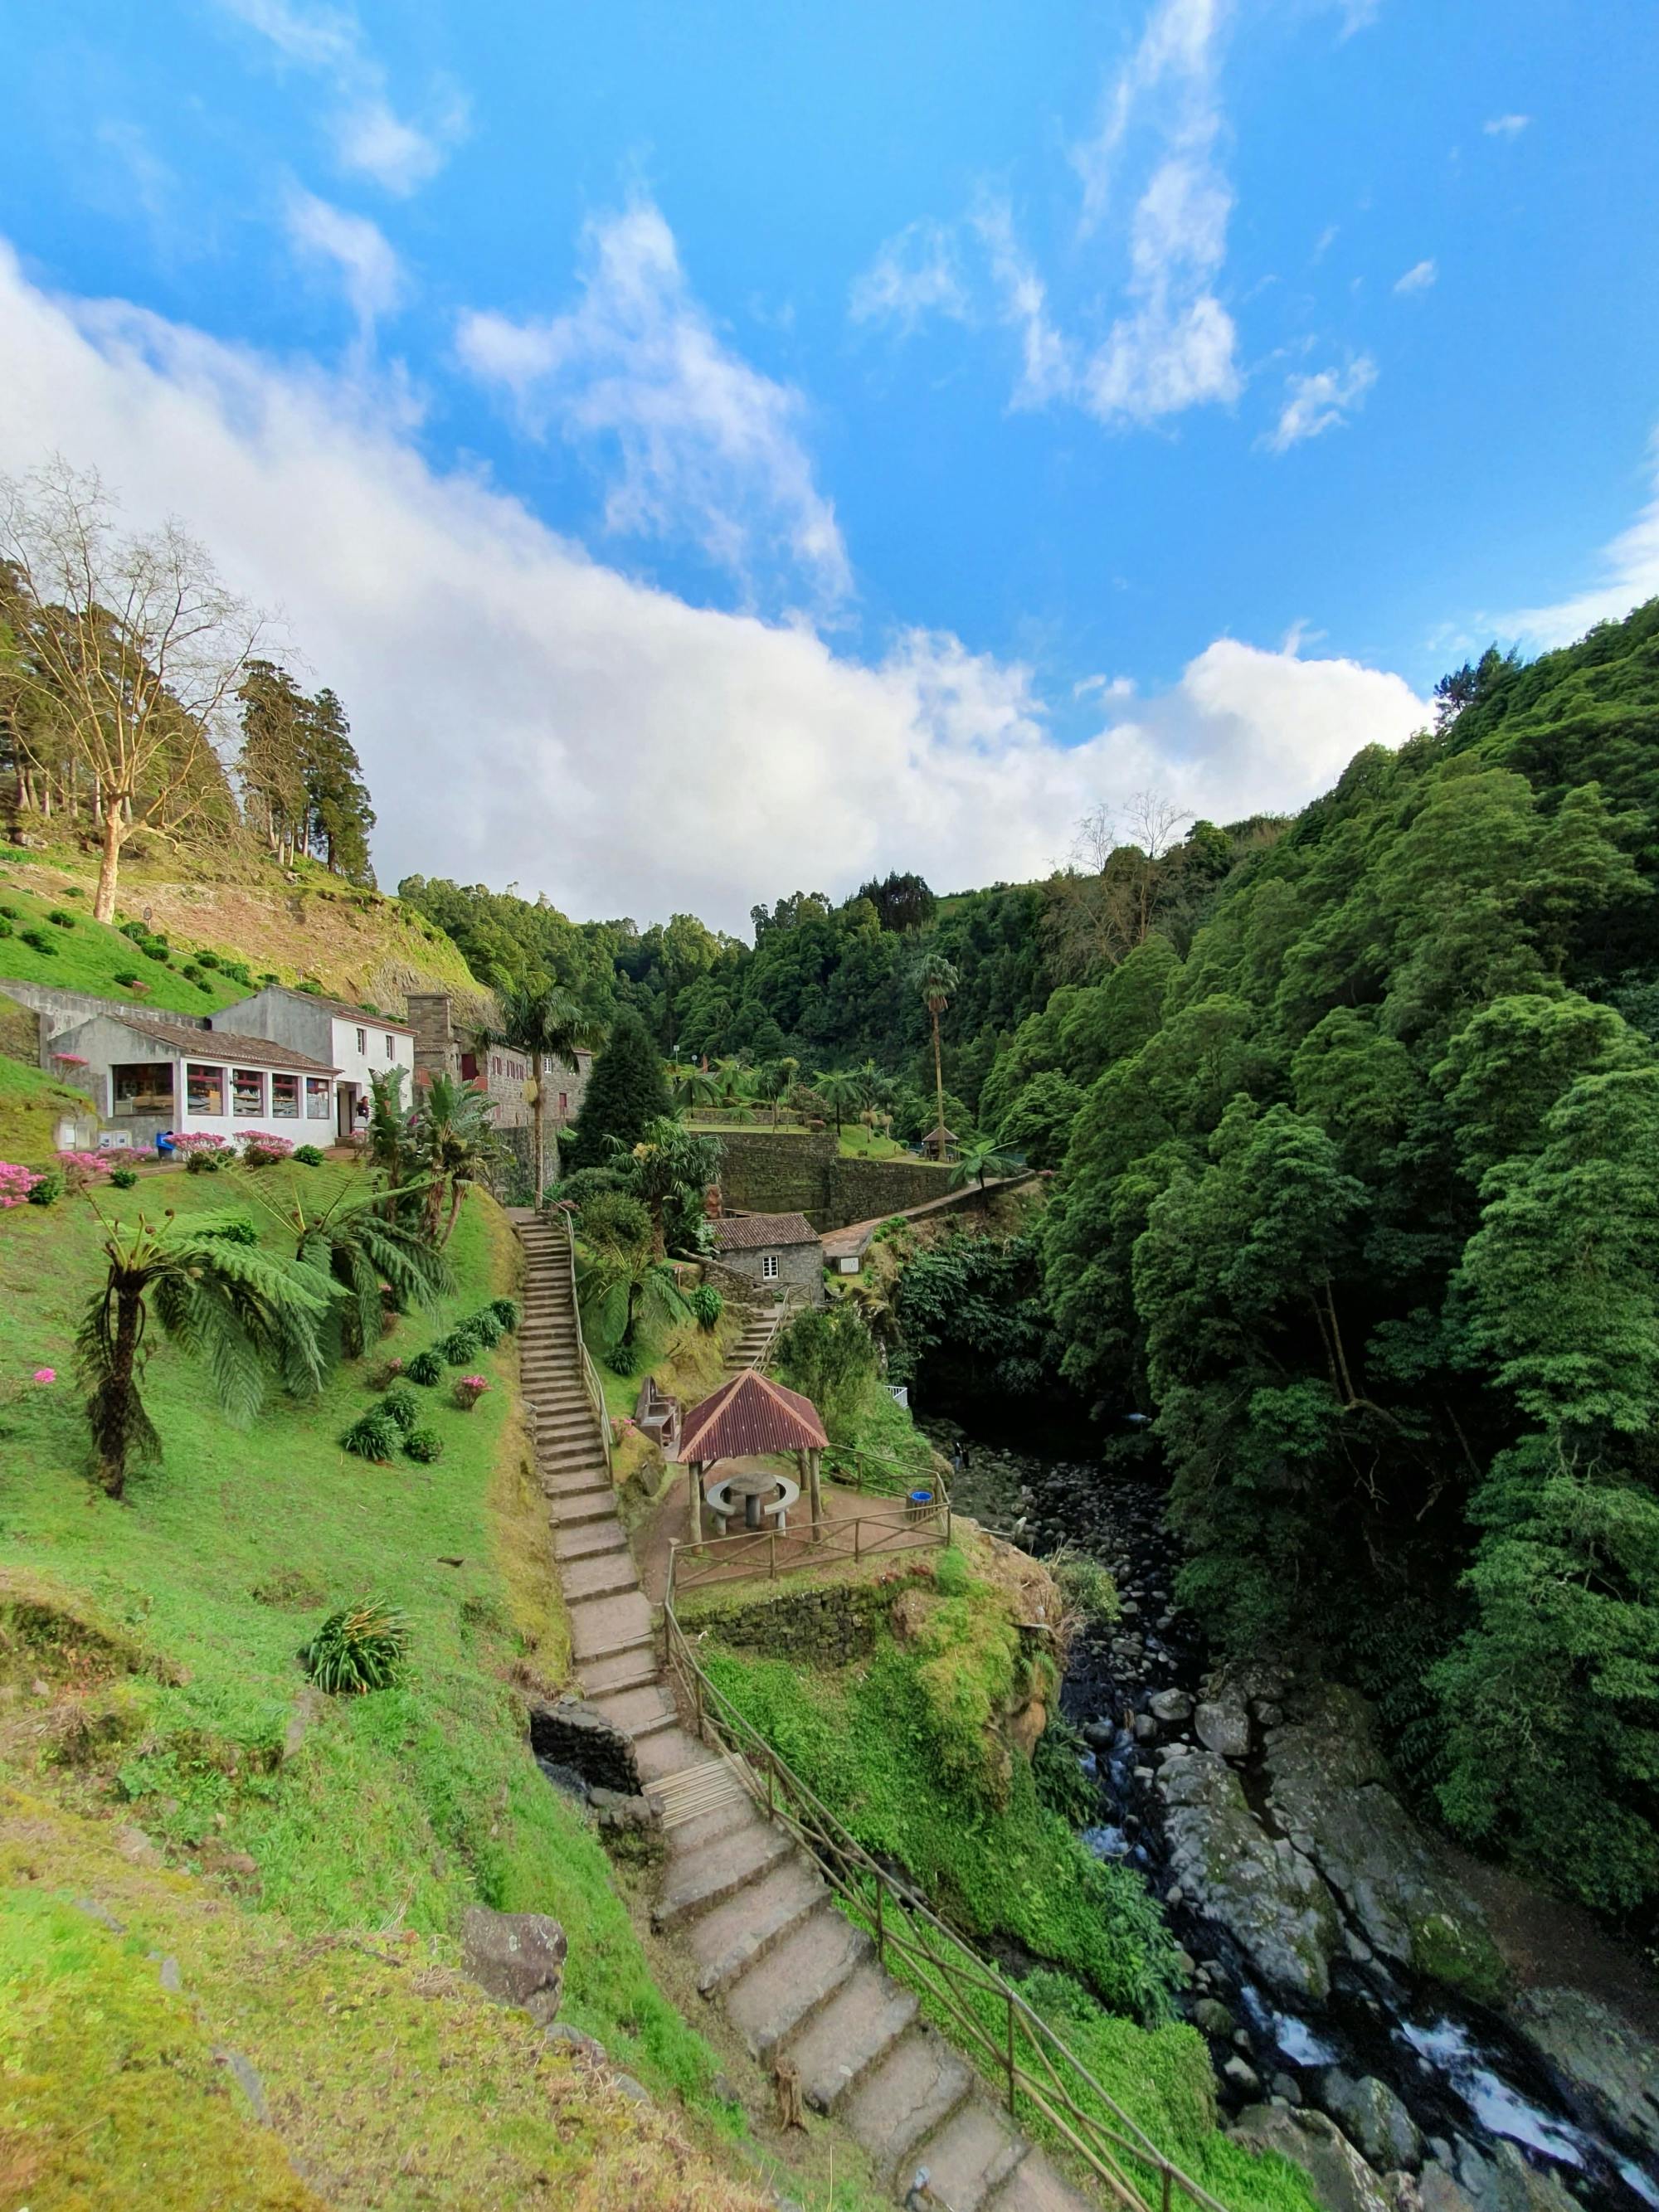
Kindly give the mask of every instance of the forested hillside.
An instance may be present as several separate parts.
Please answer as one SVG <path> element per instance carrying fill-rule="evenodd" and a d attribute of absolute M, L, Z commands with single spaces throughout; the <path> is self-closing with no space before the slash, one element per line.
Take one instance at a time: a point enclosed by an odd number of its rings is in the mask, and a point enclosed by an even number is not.
<path fill-rule="evenodd" d="M 1145 1409 L 1148 1437 L 1115 1449 L 1161 1455 L 1191 1557 L 1185 1591 L 1228 1644 L 1322 1643 L 1383 1696 L 1406 1759 L 1455 1830 L 1530 1862 L 1604 1909 L 1659 1896 L 1659 938 L 1650 888 L 1659 860 L 1659 602 L 1528 667 L 1492 655 L 1446 686 L 1438 732 L 1356 757 L 1334 791 L 1231 871 L 1183 956 L 1151 919 L 1141 942 L 1097 981 L 1055 994 L 996 1063 L 981 1101 L 1006 1126 L 1041 1129 L 1063 1163 L 1046 1233 L 1046 1279 L 1068 1375 L 1111 1420 Z"/>

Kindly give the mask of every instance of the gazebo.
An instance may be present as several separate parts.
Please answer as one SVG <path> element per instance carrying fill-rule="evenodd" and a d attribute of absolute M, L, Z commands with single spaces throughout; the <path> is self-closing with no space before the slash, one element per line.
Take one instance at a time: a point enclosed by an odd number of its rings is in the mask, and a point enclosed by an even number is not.
<path fill-rule="evenodd" d="M 817 1409 L 809 1399 L 774 1382 L 754 1369 L 747 1369 L 703 1401 L 684 1417 L 676 1460 L 689 1468 L 691 1541 L 702 1543 L 704 1469 L 720 1459 L 791 1454 L 797 1459 L 808 1494 L 812 1534 L 816 1540 L 822 1522 L 821 1455 L 829 1440 Z"/>

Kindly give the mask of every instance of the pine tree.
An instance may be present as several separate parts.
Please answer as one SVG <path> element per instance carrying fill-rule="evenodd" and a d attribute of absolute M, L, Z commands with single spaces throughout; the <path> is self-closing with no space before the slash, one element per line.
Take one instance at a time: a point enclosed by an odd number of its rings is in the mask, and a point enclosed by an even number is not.
<path fill-rule="evenodd" d="M 287 866 L 308 831 L 308 799 L 306 779 L 307 718 L 309 703 L 287 672 L 261 659 L 250 663 L 238 695 L 242 703 L 243 740 L 237 763 L 245 817 L 251 829 L 264 836 L 271 852 Z"/>
<path fill-rule="evenodd" d="M 374 878 L 367 838 L 376 820 L 342 702 L 326 687 L 307 702 L 303 720 L 304 778 L 307 804 L 308 847 L 331 871 L 356 883 L 372 885 Z"/>
<path fill-rule="evenodd" d="M 630 1149 L 641 1139 L 648 1122 L 672 1113 L 661 1061 L 640 1016 L 633 1009 L 623 1009 L 612 1024 L 608 1041 L 594 1063 L 579 1119 L 565 1152 L 569 1168 L 606 1165 L 612 1155 L 608 1139 L 614 1138 Z"/>

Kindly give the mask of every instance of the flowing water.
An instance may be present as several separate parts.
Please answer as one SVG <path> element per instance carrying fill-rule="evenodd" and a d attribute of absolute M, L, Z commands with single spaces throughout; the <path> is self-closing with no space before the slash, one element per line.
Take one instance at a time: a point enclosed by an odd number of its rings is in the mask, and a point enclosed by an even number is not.
<path fill-rule="evenodd" d="M 1273 2094 L 1316 2106 L 1323 2069 L 1382 2080 L 1401 2100 L 1441 2164 L 1455 2169 L 1469 2149 L 1486 2158 L 1502 2140 L 1595 2212 L 1638 2212 L 1659 2206 L 1659 2179 L 1631 2146 L 1611 2142 L 1587 2106 L 1500 2017 L 1387 1965 L 1359 1943 L 1360 1957 L 1334 1960 L 1329 1999 L 1294 2012 L 1261 1984 L 1226 1929 L 1178 1904 L 1164 1911 L 1176 1941 L 1195 1963 L 1197 1979 L 1187 2005 L 1207 1995 L 1225 2004 L 1238 2026 L 1230 2039 L 1212 2039 L 1224 2104 L 1234 2108 Z M 1127 1603 L 1118 1627 L 1078 1638 L 1062 1691 L 1062 1711 L 1091 1746 L 1081 1762 L 1098 1792 L 1098 1817 L 1079 1832 L 1092 1852 L 1136 1869 L 1160 1899 L 1171 1890 L 1148 1750 L 1133 1727 L 1156 1691 L 1175 1688 L 1195 1696 L 1206 1659 L 1201 1638 L 1172 1596 L 1178 1557 L 1154 1486 L 1114 1478 L 1109 1491 L 1098 1468 L 971 1443 L 951 1425 L 937 1424 L 937 1439 L 948 1452 L 962 1439 L 968 1455 L 952 1485 L 957 1506 L 1040 1556 L 1066 1542 L 1111 1568 Z M 1266 1790 L 1265 1777 L 1245 1767 L 1245 1793 L 1259 1814 Z"/>

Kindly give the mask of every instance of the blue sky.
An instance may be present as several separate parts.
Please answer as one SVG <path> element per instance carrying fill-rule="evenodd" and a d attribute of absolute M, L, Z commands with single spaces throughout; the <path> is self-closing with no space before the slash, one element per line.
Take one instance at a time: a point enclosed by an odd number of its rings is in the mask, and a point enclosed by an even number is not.
<path fill-rule="evenodd" d="M 1658 588 L 1656 19 L 1648 0 L 1410 5 L 1407 0 L 1137 0 L 1137 5 L 905 6 L 326 6 L 303 0 L 158 0 L 143 11 L 64 0 L 9 14 L 14 126 L 0 141 L 0 230 L 14 251 L 0 307 L 0 464 L 24 471 L 53 448 L 101 471 L 137 524 L 176 509 L 349 702 L 381 810 L 380 866 L 520 881 L 580 912 L 699 910 L 734 923 L 755 896 L 917 860 L 943 883 L 1028 872 L 1064 853 L 1078 814 L 1152 787 L 1216 817 L 1300 801 L 1364 741 L 1406 735 L 1437 675 L 1492 637 L 1550 643 Z M 672 786 L 683 829 L 668 852 L 644 817 Z"/>

